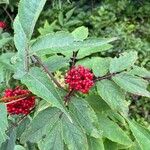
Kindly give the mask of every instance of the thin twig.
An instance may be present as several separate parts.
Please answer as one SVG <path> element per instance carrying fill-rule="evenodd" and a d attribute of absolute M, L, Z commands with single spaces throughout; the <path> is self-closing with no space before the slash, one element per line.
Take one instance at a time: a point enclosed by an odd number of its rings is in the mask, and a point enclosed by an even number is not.
<path fill-rule="evenodd" d="M 0 104 L 2 102 L 8 102 L 6 101 L 10 102 L 8 101 L 17 99 L 26 98 L 31 95 L 31 93 L 29 94 L 25 94 L 14 96 L 1 98 L 0 100 Z"/>
<path fill-rule="evenodd" d="M 10 18 L 11 22 L 13 22 L 14 21 L 10 14 L 9 13 L 6 8 L 3 7 L 3 9 L 6 13 L 9 18 Z"/>
<path fill-rule="evenodd" d="M 25 56 L 26 54 L 25 58 L 26 56 L 25 63 L 25 67 L 27 68 L 25 68 L 28 73 L 29 71 L 29 48 L 28 45 L 25 49 Z"/>
<path fill-rule="evenodd" d="M 64 105 L 67 106 L 68 104 L 68 103 L 73 95 L 75 91 L 76 90 L 71 90 L 64 98 Z"/>
<path fill-rule="evenodd" d="M 68 106 L 68 102 L 69 102 L 75 91 L 76 90 L 71 90 L 64 98 L 64 105 L 67 106 Z M 63 114 L 63 111 L 59 116 L 60 120 Z"/>
<path fill-rule="evenodd" d="M 51 71 L 49 71 L 47 67 L 43 64 L 39 57 L 35 55 L 32 56 L 37 60 L 37 61 L 40 66 L 43 67 L 44 70 L 48 75 L 51 79 L 51 81 L 52 79 L 54 83 L 60 88 L 64 89 L 61 85 L 54 77 Z"/>
<path fill-rule="evenodd" d="M 95 77 L 94 82 L 101 81 L 101 80 L 110 79 L 114 76 L 123 72 L 125 71 L 119 71 L 121 72 L 111 73 L 103 76 L 97 77 Z"/>
<path fill-rule="evenodd" d="M 13 125 L 9 128 L 8 128 L 6 132 L 8 132 L 8 131 L 13 129 L 19 126 L 27 117 L 34 109 L 36 107 L 33 107 L 29 112 L 27 115 L 23 115 L 16 123 L 12 124 Z"/>
<path fill-rule="evenodd" d="M 19 99 L 14 100 L 14 101 L 7 102 L 4 104 L 10 104 L 15 103 L 19 101 L 27 99 L 29 96 L 30 95 L 27 96 Z"/>
<path fill-rule="evenodd" d="M 143 79 L 148 81 L 149 83 L 150 81 L 150 77 L 143 77 Z"/>
<path fill-rule="evenodd" d="M 70 68 L 74 66 L 75 66 L 77 59 L 76 59 L 78 52 L 79 51 L 73 51 L 73 54 L 71 58 L 70 57 L 71 61 L 69 62 L 70 64 Z"/>

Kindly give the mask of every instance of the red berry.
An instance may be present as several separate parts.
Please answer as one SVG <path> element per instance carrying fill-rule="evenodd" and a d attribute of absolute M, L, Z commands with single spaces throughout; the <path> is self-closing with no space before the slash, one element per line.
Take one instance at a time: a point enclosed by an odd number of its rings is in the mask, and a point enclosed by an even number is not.
<path fill-rule="evenodd" d="M 0 28 L 4 29 L 5 28 L 7 27 L 6 23 L 2 21 L 0 21 Z"/>
<path fill-rule="evenodd" d="M 90 88 L 94 85 L 94 81 L 93 80 L 94 74 L 90 71 L 91 70 L 82 66 L 76 66 L 75 68 L 75 66 L 71 68 L 67 73 L 65 79 L 65 81 L 68 85 L 69 83 L 69 88 L 70 90 L 74 90 L 79 91 L 83 93 L 88 93 Z"/>
<path fill-rule="evenodd" d="M 31 95 L 28 95 L 32 93 L 28 90 L 24 90 L 20 87 L 16 87 L 15 89 L 6 89 L 4 95 L 3 99 L 4 98 L 9 98 L 10 96 L 10 100 L 8 101 L 7 99 L 5 102 L 9 103 L 5 105 L 7 105 L 7 110 L 9 114 L 13 115 L 18 114 L 22 114 L 26 115 L 30 113 L 30 111 L 35 105 L 35 97 Z M 16 98 L 12 99 L 11 97 L 19 96 L 20 95 L 25 95 L 24 98 Z"/>

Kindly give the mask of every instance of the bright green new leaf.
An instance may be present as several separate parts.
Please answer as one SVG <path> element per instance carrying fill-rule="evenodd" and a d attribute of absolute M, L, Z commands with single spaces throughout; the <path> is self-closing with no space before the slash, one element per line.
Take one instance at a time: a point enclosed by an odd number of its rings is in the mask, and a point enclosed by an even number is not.
<path fill-rule="evenodd" d="M 7 117 L 7 113 L 6 106 L 4 104 L 0 104 L 0 121 L 1 119 L 0 124 L 0 146 L 7 138 L 7 136 L 5 132 L 7 130 L 8 124 Z"/>
<path fill-rule="evenodd" d="M 65 15 L 66 17 L 66 21 L 68 21 L 70 19 L 74 12 L 75 8 L 76 7 L 73 8 L 66 13 Z"/>
<path fill-rule="evenodd" d="M 14 150 L 25 150 L 25 148 L 24 147 L 20 145 L 16 145 Z"/>
<path fill-rule="evenodd" d="M 125 99 L 125 94 L 113 81 L 107 80 L 103 80 L 97 83 L 97 89 L 98 93 L 107 104 L 113 109 L 117 111 L 124 112 L 122 113 L 127 114 L 128 110 L 127 105 Z"/>
<path fill-rule="evenodd" d="M 46 0 L 21 0 L 19 4 L 18 14 L 20 22 L 24 32 L 28 38 L 29 39 L 31 38 L 36 22 L 46 2 Z"/>
<path fill-rule="evenodd" d="M 142 150 L 149 150 L 150 142 L 150 131 L 146 129 L 134 121 L 132 121 L 128 120 L 129 126 L 135 138 L 139 145 Z"/>
<path fill-rule="evenodd" d="M 139 77 L 136 77 L 136 76 L 125 73 L 120 73 L 122 74 L 119 74 L 115 76 L 112 78 L 114 81 L 115 82 L 123 89 L 128 92 L 132 93 L 136 95 L 147 96 L 145 97 L 150 97 L 150 91 L 149 93 L 146 89 L 148 84 L 148 82 Z"/>
<path fill-rule="evenodd" d="M 0 48 L 1 48 L 7 43 L 11 40 L 13 39 L 10 37 L 6 37 L 8 38 L 4 38 L 0 39 Z"/>
<path fill-rule="evenodd" d="M 66 110 L 63 105 L 63 101 L 60 96 L 56 88 L 53 83 L 52 83 L 50 78 L 48 78 L 48 76 L 38 68 L 36 66 L 35 68 L 31 68 L 31 70 L 21 79 L 22 83 L 26 85 L 30 91 L 31 91 L 38 96 L 42 98 L 53 105 L 55 107 L 59 108 L 69 117 L 67 112 L 66 111 Z"/>
<path fill-rule="evenodd" d="M 104 115 L 103 114 L 99 114 L 98 116 L 100 128 L 101 128 L 103 132 L 103 136 L 106 137 L 111 140 L 111 141 L 116 142 L 123 145 L 130 145 L 130 146 L 132 145 L 132 141 L 131 140 L 127 135 L 119 126 L 119 125 L 112 121 Z"/>
<path fill-rule="evenodd" d="M 88 134 L 96 138 L 102 137 L 101 136 L 101 134 L 99 130 L 98 129 L 98 120 L 96 115 L 94 111 L 90 105 L 83 99 L 82 98 L 74 97 L 74 99 L 73 97 L 69 106 L 69 110 L 71 111 L 75 118 L 77 118 L 77 119 L 83 127 L 87 133 Z"/>
<path fill-rule="evenodd" d="M 111 73 L 113 73 L 117 72 L 122 71 L 129 68 L 134 65 L 134 64 L 137 59 L 137 52 L 130 51 L 132 52 L 125 52 L 122 54 L 121 54 L 119 58 L 115 57 L 115 58 L 111 60 L 110 64 L 110 68 L 109 69 Z"/>
<path fill-rule="evenodd" d="M 101 138 L 97 139 L 92 137 L 88 137 L 88 140 L 89 150 L 106 150 L 104 149 L 103 140 Z"/>
<path fill-rule="evenodd" d="M 60 28 L 57 24 L 57 20 L 53 21 L 50 25 L 49 22 L 46 20 L 44 24 L 44 27 L 42 27 L 38 28 L 39 33 L 42 35 L 46 35 L 47 34 L 55 32 L 53 31 L 56 30 L 60 30 Z"/>
<path fill-rule="evenodd" d="M 88 36 L 88 28 L 87 28 L 83 26 L 76 28 L 72 33 L 72 34 L 75 39 L 75 41 L 81 41 L 85 40 Z"/>

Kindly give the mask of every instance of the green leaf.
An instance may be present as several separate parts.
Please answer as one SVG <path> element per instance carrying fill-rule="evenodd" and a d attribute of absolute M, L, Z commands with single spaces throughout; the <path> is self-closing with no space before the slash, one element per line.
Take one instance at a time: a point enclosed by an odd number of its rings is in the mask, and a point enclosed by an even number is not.
<path fill-rule="evenodd" d="M 31 121 L 31 118 L 30 117 L 26 117 L 19 125 L 16 129 L 16 138 L 19 139 L 20 138 L 22 134 L 25 130 Z"/>
<path fill-rule="evenodd" d="M 98 116 L 100 128 L 103 130 L 103 136 L 107 137 L 109 139 L 114 142 L 116 142 L 123 145 L 132 145 L 132 141 L 131 140 L 127 135 L 119 126 L 119 125 L 112 121 L 104 115 L 103 114 L 99 114 Z"/>
<path fill-rule="evenodd" d="M 9 132 L 8 134 L 9 138 L 5 141 L 7 142 L 2 143 L 1 148 L 0 146 L 0 150 L 14 150 L 16 138 L 16 130 L 15 129 L 10 131 Z"/>
<path fill-rule="evenodd" d="M 16 145 L 14 150 L 25 150 L 25 148 L 24 147 L 20 145 Z"/>
<path fill-rule="evenodd" d="M 11 63 L 11 61 L 10 61 L 12 57 L 14 54 L 15 53 L 11 53 L 7 52 L 8 53 L 4 53 L 0 55 L 0 84 L 2 82 L 6 82 L 6 85 L 8 83 L 9 79 L 10 79 L 12 74 L 14 71 L 14 67 Z"/>
<path fill-rule="evenodd" d="M 132 75 L 136 75 L 144 78 L 150 78 L 150 71 L 146 70 L 146 69 L 138 66 L 134 66 L 132 70 L 128 72 Z"/>
<path fill-rule="evenodd" d="M 74 120 L 72 124 L 69 119 L 65 116 L 63 114 L 62 118 L 63 134 L 65 144 L 67 144 L 69 150 L 88 150 L 88 145 L 86 137 L 82 129 L 77 125 L 75 121 Z"/>
<path fill-rule="evenodd" d="M 60 119 L 54 124 L 54 127 L 49 131 L 47 131 L 48 133 L 46 137 L 47 138 L 45 138 L 41 141 L 39 145 L 40 145 L 39 148 L 40 146 L 40 150 L 63 150 L 64 148 L 63 149 L 64 145 L 63 141 L 62 128 L 62 123 Z"/>
<path fill-rule="evenodd" d="M 61 26 L 63 26 L 64 22 L 64 18 L 63 13 L 64 12 L 60 11 L 58 16 L 58 20 Z"/>
<path fill-rule="evenodd" d="M 51 105 L 51 104 L 44 100 L 41 100 L 38 104 L 35 114 L 39 113 L 39 112 L 44 110 L 45 109 L 52 106 Z"/>
<path fill-rule="evenodd" d="M 86 98 L 86 99 L 90 105 L 94 110 L 96 113 L 100 113 L 98 112 L 106 114 L 111 111 L 111 109 L 106 102 L 102 100 L 102 99 L 99 95 L 91 94 L 87 97 Z"/>
<path fill-rule="evenodd" d="M 0 104 L 0 121 L 1 119 L 0 124 L 0 145 L 6 140 L 7 136 L 5 133 L 6 129 L 7 131 L 8 124 L 7 117 L 7 113 L 6 106 L 4 104 Z"/>
<path fill-rule="evenodd" d="M 42 27 L 38 28 L 38 30 L 41 35 L 45 35 L 49 33 L 53 33 L 55 29 L 56 30 L 60 30 L 60 27 L 56 25 L 57 21 L 55 21 L 57 20 L 53 21 L 50 25 L 47 20 L 46 20 L 44 24 L 44 27 Z"/>
<path fill-rule="evenodd" d="M 14 25 L 13 23 L 14 27 L 14 30 L 15 34 L 14 35 L 14 39 L 15 45 L 18 51 L 19 58 L 20 58 L 24 59 L 25 55 L 25 50 L 27 47 L 27 40 L 28 42 L 26 35 L 27 34 L 25 34 L 20 21 L 18 16 L 17 16 L 14 21 Z"/>
<path fill-rule="evenodd" d="M 102 76 L 107 74 L 109 70 L 110 60 L 112 59 L 108 58 L 94 57 L 96 58 L 92 58 L 92 60 L 91 60 L 93 64 L 92 69 L 95 76 Z"/>
<path fill-rule="evenodd" d="M 11 37 L 7 37 L 5 38 L 0 39 L 0 48 L 1 48 L 10 41 L 13 39 Z"/>
<path fill-rule="evenodd" d="M 55 86 L 54 85 L 45 73 L 40 70 L 39 68 L 35 67 L 36 68 L 31 68 L 31 69 L 21 80 L 21 82 L 27 86 L 29 90 L 33 92 L 36 95 L 42 98 L 53 105 L 55 107 L 60 108 L 69 118 L 68 112 L 67 114 L 66 110 L 63 105 L 63 101 L 58 92 Z"/>
<path fill-rule="evenodd" d="M 76 28 L 72 33 L 72 34 L 75 39 L 75 41 L 81 41 L 85 40 L 88 36 L 88 28 L 87 28 L 83 26 Z"/>
<path fill-rule="evenodd" d="M 135 142 L 132 147 L 129 148 L 129 150 L 141 150 L 141 149 L 138 143 L 136 142 Z"/>
<path fill-rule="evenodd" d="M 29 125 L 24 132 L 21 137 L 21 142 L 24 143 L 27 141 L 34 142 L 32 143 L 37 142 L 41 140 L 46 137 L 50 130 L 57 124 L 55 124 L 59 119 L 59 115 L 60 117 L 61 111 L 59 109 L 55 108 L 48 108 L 40 112 L 34 117 L 32 121 Z"/>
<path fill-rule="evenodd" d="M 112 48 L 113 46 L 111 44 L 107 44 L 115 40 L 117 39 L 115 38 L 109 38 L 104 39 L 92 39 L 86 40 L 82 42 L 74 42 L 72 46 L 69 48 L 75 49 L 79 49 L 79 51 L 77 57 L 80 59 L 90 55 L 94 53 L 105 51 L 106 51 Z M 64 51 L 63 54 L 70 57 L 72 55 L 72 51 Z"/>
<path fill-rule="evenodd" d="M 54 55 L 48 58 L 48 59 L 44 61 L 44 63 L 47 67 L 50 71 L 51 69 L 51 72 L 54 72 L 62 68 L 63 67 L 69 66 L 68 65 L 69 59 L 62 56 Z"/>
<path fill-rule="evenodd" d="M 14 39 L 15 47 L 16 47 L 18 51 L 17 55 L 18 59 L 16 65 L 15 63 L 16 67 L 15 76 L 19 78 L 20 78 L 25 74 L 27 70 L 27 66 L 26 61 L 27 63 L 27 56 L 26 58 L 27 52 L 27 38 L 25 34 L 21 24 L 18 15 L 15 19 L 13 26 L 14 24 L 14 30 L 15 34 L 14 35 Z"/>
<path fill-rule="evenodd" d="M 31 38 L 36 22 L 46 2 L 46 0 L 21 0 L 19 4 L 18 11 L 19 20 L 20 20 L 22 28 L 23 28 L 24 32 L 28 38 L 29 39 Z"/>
<path fill-rule="evenodd" d="M 105 43 L 99 46 L 97 46 L 93 47 L 95 46 L 91 47 L 81 48 L 78 53 L 78 56 L 76 57 L 81 58 L 83 58 L 92 54 L 95 53 L 106 51 L 112 48 L 113 46 L 111 44 L 107 44 Z"/>
<path fill-rule="evenodd" d="M 60 52 L 63 50 L 61 49 L 65 47 L 66 48 L 68 47 L 73 43 L 74 39 L 72 35 L 68 33 L 64 32 L 55 32 L 57 33 L 52 33 L 42 36 L 38 38 L 37 39 L 32 45 L 31 47 L 31 51 L 34 52 L 42 51 L 46 49 L 48 49 L 48 51 L 51 51 L 49 53 L 55 52 L 57 50 Z"/>
<path fill-rule="evenodd" d="M 55 53 L 59 53 L 57 52 L 64 53 L 66 51 L 71 51 L 80 49 L 84 48 L 88 48 L 99 47 L 103 45 L 113 41 L 117 39 L 116 38 L 102 39 L 91 39 L 83 41 L 74 41 L 74 36 L 73 38 L 72 34 L 64 32 L 55 32 L 57 33 L 49 34 L 48 34 L 44 36 L 39 37 L 31 46 L 30 56 L 31 55 L 34 53 L 48 53 L 46 54 Z M 69 53 L 70 55 L 70 52 Z"/>
<path fill-rule="evenodd" d="M 102 137 L 101 136 L 101 134 L 99 130 L 98 129 L 98 121 L 97 117 L 95 113 L 91 107 L 84 99 L 75 97 L 74 98 L 73 97 L 69 106 L 69 109 L 77 120 L 78 120 L 87 133 L 88 134 L 96 138 Z"/>
<path fill-rule="evenodd" d="M 101 139 L 102 138 L 98 139 L 92 137 L 88 137 L 88 140 L 89 150 L 104 150 L 103 140 Z"/>
<path fill-rule="evenodd" d="M 133 66 L 135 62 L 137 59 L 137 52 L 130 51 L 132 52 L 125 52 L 122 54 L 121 55 L 119 58 L 115 58 L 111 60 L 110 64 L 110 68 L 109 69 L 111 73 L 119 72 L 129 68 L 129 67 Z"/>
<path fill-rule="evenodd" d="M 0 4 L 9 4 L 9 0 L 0 0 Z"/>
<path fill-rule="evenodd" d="M 61 140 L 64 140 L 66 145 L 67 145 L 69 150 L 75 149 L 74 150 L 82 149 L 80 150 L 87 150 L 87 140 L 85 135 L 81 127 L 79 127 L 77 123 L 75 121 L 71 122 L 70 121 L 66 115 L 62 114 L 62 113 L 59 109 L 55 108 L 48 108 L 40 112 L 35 117 L 30 124 L 26 129 L 21 138 L 21 142 L 25 143 L 23 142 L 29 141 L 33 143 L 36 142 L 38 142 L 39 148 L 46 150 L 52 150 L 54 149 L 63 150 L 63 141 Z"/>
<path fill-rule="evenodd" d="M 12 64 L 11 63 L 11 58 L 13 57 L 14 53 L 12 53 L 6 52 L 8 53 L 4 53 L 0 55 L 0 65 L 4 67 L 5 70 L 9 70 L 14 71 L 14 68 Z"/>
<path fill-rule="evenodd" d="M 66 17 L 66 21 L 68 21 L 70 19 L 74 12 L 75 8 L 76 7 L 73 8 L 66 13 L 65 15 Z"/>
<path fill-rule="evenodd" d="M 146 129 L 134 121 L 127 120 L 129 124 L 129 126 L 132 132 L 135 137 L 135 138 L 139 145 L 142 150 L 149 150 L 150 140 L 150 131 Z"/>
<path fill-rule="evenodd" d="M 134 94 L 143 96 L 150 97 L 150 91 L 149 93 L 146 89 L 148 84 L 148 82 L 139 77 L 134 76 L 126 73 L 122 73 L 120 74 L 119 74 L 113 77 L 112 79 L 122 88 L 126 91 Z"/>
<path fill-rule="evenodd" d="M 122 113 L 127 114 L 128 110 L 127 105 L 125 99 L 125 95 L 121 89 L 112 81 L 108 80 L 103 80 L 97 83 L 97 89 L 98 93 L 107 104 L 113 109 L 117 111 L 124 112 Z"/>
<path fill-rule="evenodd" d="M 105 150 L 118 150 L 117 145 L 117 143 L 113 142 L 110 140 L 106 139 L 104 143 Z"/>

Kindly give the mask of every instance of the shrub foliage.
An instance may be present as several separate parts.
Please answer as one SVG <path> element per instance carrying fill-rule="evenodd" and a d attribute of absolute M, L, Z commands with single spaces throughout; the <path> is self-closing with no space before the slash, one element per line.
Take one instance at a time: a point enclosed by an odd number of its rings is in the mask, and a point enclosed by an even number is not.
<path fill-rule="evenodd" d="M 9 37 L 3 37 L 0 41 L 1 46 L 8 42 L 9 40 L 13 41 L 17 52 L 5 52 L 0 57 L 1 82 L 5 82 L 7 72 L 9 76 L 8 78 L 16 83 L 14 85 L 20 84 L 32 92 L 37 101 L 35 106 L 28 115 L 18 115 L 14 116 L 7 114 L 7 109 L 8 102 L 1 98 L 0 111 L 1 109 L 0 137 L 1 149 L 25 149 L 30 150 L 34 149 L 45 150 L 61 150 L 65 149 L 74 150 L 98 150 L 96 149 L 107 150 L 125 149 L 134 150 L 138 149 L 145 150 L 149 150 L 150 140 L 150 131 L 133 120 L 130 119 L 128 113 L 129 105 L 127 100 L 129 94 L 132 94 L 145 97 L 150 98 L 150 93 L 147 88 L 150 77 L 150 72 L 144 68 L 136 65 L 138 55 L 136 51 L 123 52 L 117 57 L 99 57 L 91 54 L 106 51 L 113 47 L 112 42 L 119 40 L 115 37 L 109 38 L 90 38 L 89 33 L 87 28 L 83 26 L 76 28 L 73 32 L 63 31 L 53 32 L 41 35 L 33 38 L 34 27 L 41 12 L 47 0 L 21 0 L 18 9 L 18 13 L 13 23 L 14 29 L 14 35 L 13 39 Z M 72 69 L 75 65 L 90 68 L 83 73 L 84 69 L 74 73 L 69 80 L 73 85 L 71 89 L 64 83 L 63 85 L 53 74 L 57 71 L 61 71 L 64 77 L 67 70 Z M 82 83 L 85 77 L 87 82 L 87 74 L 93 74 L 92 83 L 93 87 L 84 92 L 75 87 L 77 82 L 78 77 Z M 87 83 L 81 84 L 84 89 Z M 74 76 L 77 81 L 72 81 Z M 15 103 L 16 97 L 13 102 Z M 10 99 L 14 98 L 10 96 Z"/>

